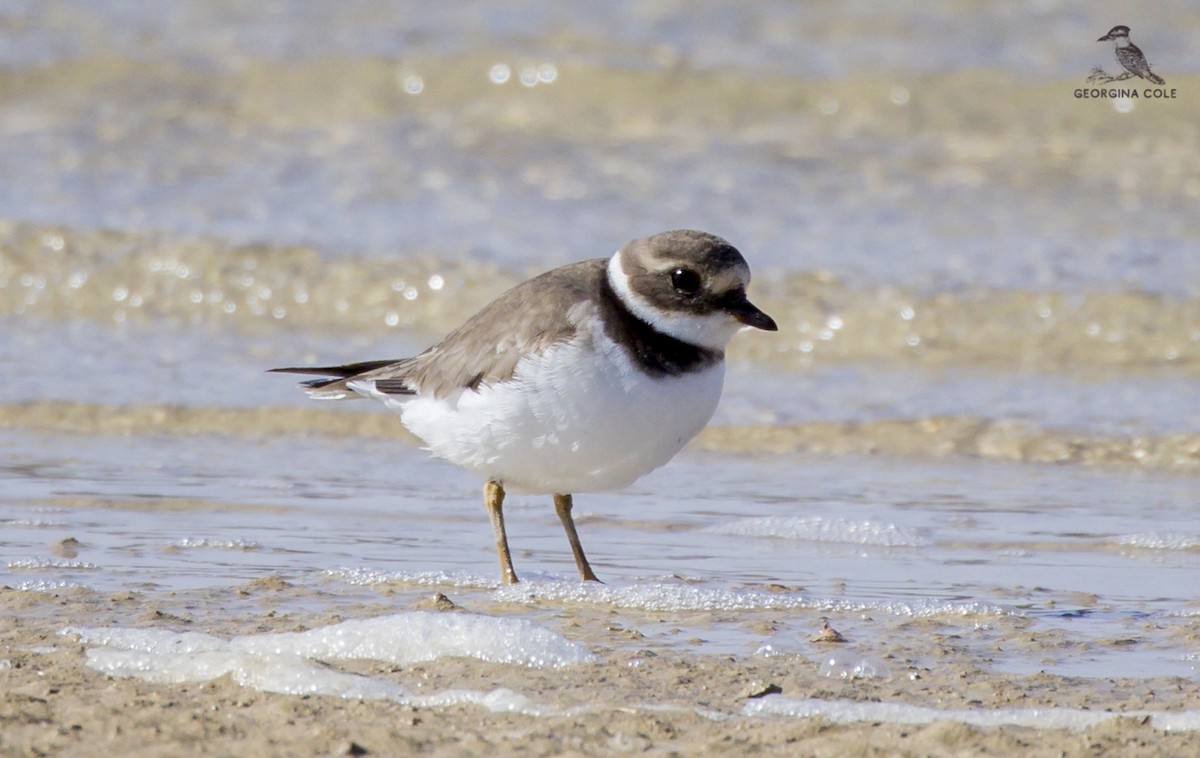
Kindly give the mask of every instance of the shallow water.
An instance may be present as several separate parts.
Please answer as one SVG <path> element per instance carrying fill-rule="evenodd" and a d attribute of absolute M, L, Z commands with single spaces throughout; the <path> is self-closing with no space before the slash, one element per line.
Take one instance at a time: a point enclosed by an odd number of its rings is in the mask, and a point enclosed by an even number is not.
<path fill-rule="evenodd" d="M 76 584 L 105 594 L 130 589 L 153 594 L 229 589 L 270 575 L 309 589 L 290 610 L 322 614 L 387 590 L 399 607 L 440 588 L 462 602 L 495 602 L 514 610 L 534 596 L 540 605 L 582 604 L 662 617 L 649 625 L 669 647 L 700 636 L 707 651 L 750 653 L 767 643 L 798 647 L 815 611 L 847 621 L 862 617 L 965 617 L 980 625 L 1010 614 L 1033 619 L 1032 632 L 1067 628 L 1078 646 L 1140 631 L 1146 624 L 1184 627 L 1199 610 L 1192 591 L 1200 554 L 1192 514 L 1195 479 L 982 463 L 803 458 L 729 458 L 691 453 L 621 493 L 578 497 L 577 519 L 603 587 L 580 587 L 564 537 L 547 499 L 513 494 L 506 508 L 522 586 L 497 589 L 497 565 L 477 485 L 473 478 L 401 441 L 342 439 L 175 437 L 92 438 L 44 434 L 5 434 L 5 494 L 0 513 L 9 541 L 4 583 L 36 591 Z M 1037 647 L 992 657 L 999 670 L 1044 670 L 1090 676 L 1194 675 L 1187 648 L 1164 632 L 1134 649 L 1050 659 Z M 745 610 L 792 626 L 773 642 L 741 623 L 716 624 L 712 615 Z"/>
<path fill-rule="evenodd" d="M 0 582 L 36 594 L 71 587 L 179 598 L 215 623 L 237 615 L 210 597 L 273 576 L 289 582 L 279 607 L 313 615 L 364 605 L 404 608 L 438 590 L 463 603 L 554 625 L 575 608 L 606 609 L 645 636 L 630 642 L 704 654 L 796 652 L 822 616 L 856 632 L 865 657 L 921 642 L 901 620 L 928 619 L 964 630 L 966 655 L 983 670 L 1095 677 L 1196 676 L 1194 579 L 1200 558 L 1194 511 L 1200 489 L 1200 216 L 1196 50 L 1200 25 L 1193 3 L 1162 3 L 1143 11 L 1136 38 L 1181 97 L 1173 101 L 1080 102 L 1070 94 L 1112 51 L 1093 42 L 1125 7 L 1027 2 L 987 11 L 957 3 L 888 6 L 709 5 L 532 3 L 444 8 L 290 1 L 249 12 L 231 3 L 10 3 L 0 14 L 0 416 Z M 735 340 L 725 398 L 710 429 L 676 461 L 621 493 L 579 497 L 576 517 L 604 587 L 579 587 L 562 532 L 546 499 L 514 496 L 507 510 L 522 586 L 499 589 L 489 529 L 473 477 L 425 456 L 387 413 L 364 402 L 317 407 L 268 367 L 411 355 L 530 272 L 611 251 L 630 237 L 683 225 L 719 232 L 743 249 L 757 276 L 750 292 L 782 329 Z"/>

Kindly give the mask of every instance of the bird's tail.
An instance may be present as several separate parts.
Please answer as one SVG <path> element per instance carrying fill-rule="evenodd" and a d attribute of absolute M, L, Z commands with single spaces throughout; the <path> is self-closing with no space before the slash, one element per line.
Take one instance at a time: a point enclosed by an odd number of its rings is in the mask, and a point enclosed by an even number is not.
<path fill-rule="evenodd" d="M 1165 80 L 1161 77 L 1153 73 L 1154 72 L 1147 71 L 1146 78 L 1153 83 L 1159 85 L 1165 85 Z"/>
<path fill-rule="evenodd" d="M 361 374 L 396 363 L 399 359 L 388 359 L 336 366 L 322 367 L 291 367 L 271 369 L 270 372 L 319 375 L 327 378 L 304 381 L 300 386 L 313 399 L 331 400 L 356 398 L 360 396 L 348 388 L 346 383 Z"/>

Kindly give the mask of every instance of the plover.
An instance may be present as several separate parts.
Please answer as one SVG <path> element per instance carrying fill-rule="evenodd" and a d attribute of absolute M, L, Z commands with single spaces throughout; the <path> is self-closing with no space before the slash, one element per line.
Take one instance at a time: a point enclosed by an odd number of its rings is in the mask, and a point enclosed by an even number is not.
<path fill-rule="evenodd" d="M 1152 72 L 1143 52 L 1129 40 L 1130 27 L 1120 25 L 1113 28 L 1104 36 L 1096 41 L 1114 41 L 1116 59 L 1129 74 L 1134 75 L 1160 85 L 1165 84 L 1165 80 Z"/>
<path fill-rule="evenodd" d="M 571 513 L 574 493 L 619 489 L 665 464 L 707 424 L 716 408 L 723 385 L 725 347 L 736 332 L 749 327 L 775 332 L 776 323 L 747 299 L 750 270 L 741 253 L 722 237 L 683 229 L 630 241 L 609 258 L 587 260 L 548 271 L 507 291 L 434 346 L 412 358 L 369 361 L 340 366 L 279 368 L 272 371 L 326 376 L 300 384 L 313 399 L 374 398 L 400 414 L 401 422 L 437 455 L 482 476 L 504 583 L 518 582 L 507 542 L 502 507 L 506 489 L 553 495 L 556 512 L 566 532 L 581 579 L 597 580 L 582 549 Z"/>

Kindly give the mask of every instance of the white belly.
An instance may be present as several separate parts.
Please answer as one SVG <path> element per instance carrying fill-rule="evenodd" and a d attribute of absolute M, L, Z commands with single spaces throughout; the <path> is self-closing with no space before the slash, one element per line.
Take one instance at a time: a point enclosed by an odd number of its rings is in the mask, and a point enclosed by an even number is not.
<path fill-rule="evenodd" d="M 600 354 L 591 353 L 578 343 L 564 343 L 520 363 L 512 380 L 463 393 L 454 399 L 437 399 L 419 396 L 383 396 L 368 385 L 351 385 L 353 389 L 376 398 L 400 412 L 403 423 L 437 455 L 513 489 L 542 493 L 574 493 L 621 488 L 666 463 L 709 422 L 718 402 L 724 377 L 723 361 L 697 373 L 655 378 L 642 374 L 616 345 L 601 335 L 594 338 Z"/>

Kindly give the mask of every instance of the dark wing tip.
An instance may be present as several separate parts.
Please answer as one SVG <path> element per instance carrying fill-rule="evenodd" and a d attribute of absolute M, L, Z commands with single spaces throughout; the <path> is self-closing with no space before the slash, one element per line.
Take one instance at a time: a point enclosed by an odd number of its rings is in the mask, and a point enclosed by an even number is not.
<path fill-rule="evenodd" d="M 386 359 L 382 360 L 374 360 L 336 366 L 312 367 L 288 367 L 268 369 L 267 373 L 282 373 L 305 374 L 343 378 L 347 378 L 395 364 L 400 363 L 403 359 Z"/>
<path fill-rule="evenodd" d="M 381 393 L 393 395 L 415 395 L 417 391 L 407 385 L 403 379 L 393 378 L 391 379 L 385 379 L 375 380 L 374 385 L 375 389 Z"/>

